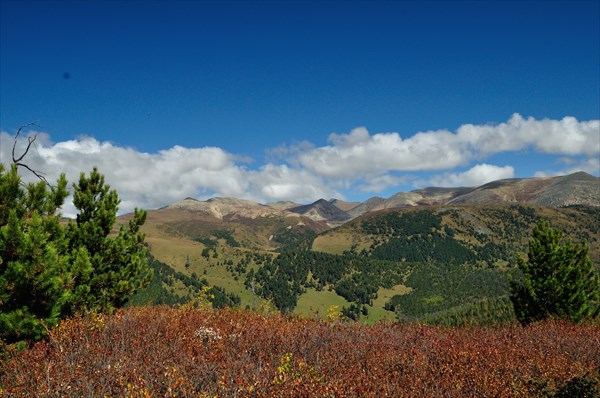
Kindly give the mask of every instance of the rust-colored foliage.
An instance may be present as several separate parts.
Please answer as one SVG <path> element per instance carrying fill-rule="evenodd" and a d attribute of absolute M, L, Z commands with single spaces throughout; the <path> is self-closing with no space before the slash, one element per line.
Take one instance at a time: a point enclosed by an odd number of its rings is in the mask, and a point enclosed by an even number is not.
<path fill-rule="evenodd" d="M 511 325 L 498 328 L 462 328 L 448 329 L 417 325 L 378 324 L 373 326 L 270 315 L 261 315 L 247 311 L 157 307 L 125 308 L 109 316 L 76 317 L 64 321 L 51 331 L 49 337 L 22 353 L 12 355 L 0 366 L 0 396 L 13 397 L 104 397 L 370 397 L 514 397 L 538 395 L 542 388 L 551 388 L 581 375 L 598 382 L 600 350 L 599 326 L 552 321 L 525 327 Z"/>

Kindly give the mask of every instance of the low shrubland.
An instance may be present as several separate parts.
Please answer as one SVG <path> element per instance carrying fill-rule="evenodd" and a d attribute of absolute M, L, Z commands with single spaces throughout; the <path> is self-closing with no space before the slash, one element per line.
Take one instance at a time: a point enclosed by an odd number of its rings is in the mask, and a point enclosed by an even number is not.
<path fill-rule="evenodd" d="M 283 316 L 278 314 L 227 309 L 155 306 L 123 308 L 110 315 L 93 314 L 68 318 L 50 330 L 45 338 L 22 351 L 8 347 L 2 348 L 0 371 L 0 396 L 13 397 L 39 396 L 50 397 L 156 397 L 160 396 L 197 397 L 466 397 L 574 396 L 593 396 L 598 393 L 600 350 L 600 328 L 594 324 L 579 324 L 563 321 L 547 321 L 523 327 L 515 323 L 496 327 L 471 327 L 445 328 L 406 323 L 379 323 L 371 326 L 340 321 L 339 313 L 332 311 L 328 320 Z"/>

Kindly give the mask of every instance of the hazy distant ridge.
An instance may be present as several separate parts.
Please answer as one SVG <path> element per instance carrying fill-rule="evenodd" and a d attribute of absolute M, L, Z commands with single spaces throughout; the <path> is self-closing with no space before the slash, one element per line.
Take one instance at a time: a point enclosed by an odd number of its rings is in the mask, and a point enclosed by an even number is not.
<path fill-rule="evenodd" d="M 600 207 L 600 179 L 584 172 L 578 172 L 566 176 L 531 178 L 517 178 L 498 180 L 476 187 L 467 187 L 449 188 L 431 187 L 405 192 L 400 192 L 388 198 L 373 197 L 362 203 L 351 203 L 333 199 L 329 201 L 322 199 L 306 205 L 299 205 L 292 202 L 280 202 L 269 204 L 261 204 L 248 200 L 229 198 L 214 198 L 204 201 L 188 198 L 170 205 L 167 209 L 179 209 L 207 214 L 222 220 L 226 218 L 243 218 L 252 219 L 268 217 L 304 216 L 318 222 L 324 222 L 331 226 L 335 226 L 370 212 L 402 207 L 441 205 L 473 205 L 507 203 L 525 203 L 553 207 L 559 207 L 573 205 L 582 205 Z"/>

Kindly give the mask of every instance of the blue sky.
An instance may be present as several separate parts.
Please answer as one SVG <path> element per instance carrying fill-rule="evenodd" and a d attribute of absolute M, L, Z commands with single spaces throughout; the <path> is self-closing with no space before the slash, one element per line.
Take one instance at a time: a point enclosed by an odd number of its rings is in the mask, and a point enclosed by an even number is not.
<path fill-rule="evenodd" d="M 0 1 L 0 156 L 7 163 L 14 133 L 23 123 L 36 122 L 31 131 L 40 135 L 29 161 L 52 176 L 65 170 L 71 180 L 96 164 L 120 194 L 126 211 L 135 205 L 153 209 L 183 197 L 238 196 L 260 201 L 291 200 L 302 202 L 335 196 L 357 201 L 429 185 L 474 185 L 498 178 L 555 175 L 582 169 L 598 176 L 600 164 L 600 5 L 599 1 L 535 2 L 500 1 L 460 2 L 251 2 L 137 1 L 33 2 Z"/>

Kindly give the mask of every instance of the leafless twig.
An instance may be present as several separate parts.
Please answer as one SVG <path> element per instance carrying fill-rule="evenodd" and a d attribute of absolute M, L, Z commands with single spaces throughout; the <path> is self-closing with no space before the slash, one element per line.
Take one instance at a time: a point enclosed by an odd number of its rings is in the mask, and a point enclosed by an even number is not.
<path fill-rule="evenodd" d="M 26 156 L 30 149 L 31 145 L 35 142 L 37 138 L 37 134 L 28 137 L 28 143 L 26 148 L 24 152 L 17 158 L 15 154 L 16 147 L 18 140 L 18 138 L 24 128 L 31 126 L 38 126 L 33 122 L 28 124 L 20 126 L 15 135 L 12 151 L 12 158 L 13 162 L 17 167 L 20 166 L 24 167 L 49 186 L 51 185 L 42 173 L 32 169 L 26 164 L 22 162 L 23 158 Z"/>

